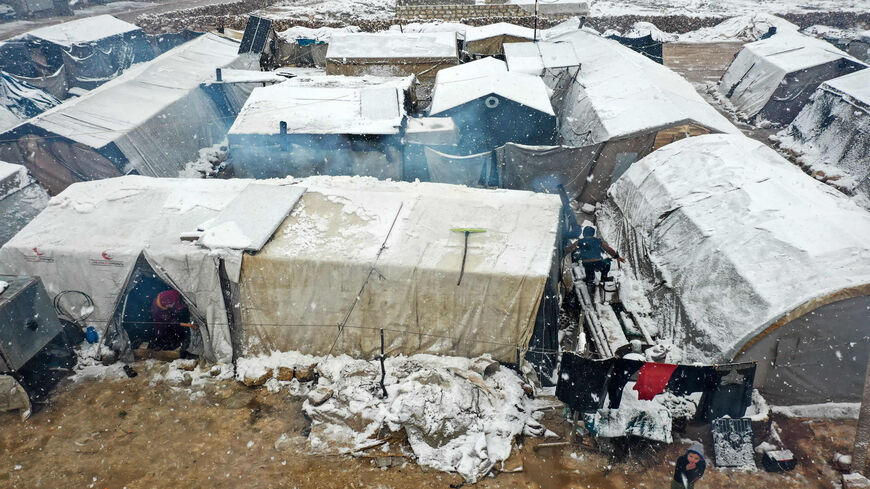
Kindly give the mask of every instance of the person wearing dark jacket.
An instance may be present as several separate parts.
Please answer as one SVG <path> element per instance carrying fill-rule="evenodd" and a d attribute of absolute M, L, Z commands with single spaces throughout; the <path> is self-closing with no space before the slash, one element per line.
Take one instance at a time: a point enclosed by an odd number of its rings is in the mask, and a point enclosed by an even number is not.
<path fill-rule="evenodd" d="M 568 247 L 566 251 L 572 254 L 572 260 L 581 262 L 584 268 L 586 277 L 584 281 L 588 284 L 593 284 L 595 277 L 595 272 L 601 272 L 601 282 L 606 281 L 610 270 L 611 260 L 602 258 L 604 252 L 624 263 L 625 259 L 619 256 L 618 253 L 603 240 L 595 236 L 595 228 L 586 225 L 582 232 L 583 237 L 579 239 L 576 243 Z"/>
<path fill-rule="evenodd" d="M 693 443 L 684 455 L 680 456 L 677 460 L 673 479 L 671 482 L 671 489 L 694 489 L 694 484 L 703 476 L 706 466 L 703 447 L 700 443 Z"/>

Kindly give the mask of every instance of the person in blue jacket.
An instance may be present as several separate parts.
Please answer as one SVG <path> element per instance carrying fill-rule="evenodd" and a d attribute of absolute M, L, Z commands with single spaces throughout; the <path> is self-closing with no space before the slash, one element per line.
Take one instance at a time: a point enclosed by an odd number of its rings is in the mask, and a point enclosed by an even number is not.
<path fill-rule="evenodd" d="M 594 283 L 595 277 L 595 272 L 601 272 L 601 282 L 606 281 L 610 270 L 611 264 L 610 258 L 604 258 L 604 252 L 620 261 L 624 263 L 625 259 L 619 256 L 618 252 L 611 247 L 603 240 L 595 236 L 595 229 L 589 225 L 582 229 L 582 237 L 574 244 L 568 247 L 567 251 L 572 254 L 572 259 L 577 262 L 581 263 L 585 271 L 585 283 L 590 284 Z"/>
<path fill-rule="evenodd" d="M 693 443 L 684 455 L 680 456 L 677 460 L 673 479 L 671 482 L 671 489 L 693 489 L 696 482 L 703 476 L 706 466 L 703 447 L 700 443 Z"/>

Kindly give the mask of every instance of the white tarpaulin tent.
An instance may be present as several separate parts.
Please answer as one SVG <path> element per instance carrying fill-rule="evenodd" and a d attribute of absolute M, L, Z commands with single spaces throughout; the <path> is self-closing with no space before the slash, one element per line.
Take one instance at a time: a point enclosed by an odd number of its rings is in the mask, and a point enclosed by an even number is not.
<path fill-rule="evenodd" d="M 227 312 L 225 307 L 219 270 L 222 265 L 229 277 L 238 277 L 241 253 L 230 248 L 244 248 L 256 240 L 256 233 L 243 234 L 243 230 L 265 230 L 270 233 L 289 211 L 299 194 L 296 187 L 286 186 L 289 197 L 272 199 L 271 205 L 286 210 L 283 216 L 267 215 L 255 206 L 234 225 L 207 225 L 229 208 L 248 204 L 237 200 L 249 186 L 265 187 L 249 180 L 204 180 L 160 179 L 136 176 L 125 177 L 75 184 L 50 201 L 49 206 L 0 250 L 0 267 L 3 273 L 40 276 L 51 297 L 65 290 L 82 291 L 93 299 L 95 309 L 87 322 L 104 329 L 115 316 L 132 273 L 141 256 L 166 283 L 175 286 L 188 302 L 202 332 L 206 359 L 227 362 L 233 357 Z M 211 232 L 211 249 L 181 239 L 182 235 L 196 232 L 199 227 Z"/>
<path fill-rule="evenodd" d="M 101 327 L 114 320 L 137 262 L 145 261 L 156 274 L 183 294 L 202 332 L 206 358 L 228 362 L 234 353 L 231 338 L 240 340 L 245 354 L 286 349 L 323 356 L 342 332 L 333 354 L 346 353 L 368 357 L 379 348 L 379 328 L 385 328 L 388 353 L 427 353 L 472 356 L 488 353 L 508 363 L 524 355 L 544 309 L 553 313 L 548 322 L 555 324 L 553 285 L 561 203 L 557 196 L 505 190 L 477 190 L 440 184 L 383 182 L 371 178 L 315 177 L 303 180 L 182 180 L 131 176 L 74 184 L 52 200 L 50 206 L 0 250 L 0 272 L 40 276 L 52 297 L 64 290 L 82 291 L 94 300 L 94 313 L 88 320 Z M 470 236 L 466 253 L 463 233 L 452 230 L 460 226 L 485 229 Z"/>
<path fill-rule="evenodd" d="M 563 144 L 578 147 L 607 142 L 592 170 L 590 181 L 579 198 L 585 202 L 598 202 L 605 198 L 606 190 L 633 162 L 660 147 L 685 137 L 711 133 L 728 133 L 739 134 L 739 130 L 702 98 L 688 81 L 669 69 L 616 42 L 582 30 L 577 30 L 551 39 L 571 43 L 581 67 L 559 103 L 554 100 L 554 105 L 563 105 L 560 115 L 560 128 Z"/>
<path fill-rule="evenodd" d="M 864 64 L 827 42 L 788 29 L 769 38 L 744 45 L 722 77 L 718 86 L 719 91 L 730 100 L 736 110 L 750 118 L 758 115 L 767 120 L 787 124 L 793 120 L 821 82 L 865 68 Z"/>
<path fill-rule="evenodd" d="M 406 34 L 390 32 L 376 33 L 334 34 L 331 38 L 326 57 L 326 72 L 330 75 L 353 75 L 400 76 L 413 75 L 422 80 L 431 81 L 442 67 L 459 64 L 456 32 L 437 32 Z"/>
<path fill-rule="evenodd" d="M 237 54 L 239 43 L 208 33 L 178 47 L 149 62 L 136 65 L 117 78 L 81 96 L 51 109 L 2 135 L 0 146 L 0 158 L 26 166 L 53 195 L 75 181 L 113 176 L 133 170 L 152 176 L 177 176 L 187 162 L 195 160 L 200 149 L 222 141 L 231 122 L 252 88 L 251 84 L 229 84 L 216 87 L 200 86 L 215 79 L 215 69 L 223 67 L 246 69 L 257 66 L 257 58 Z"/>
<path fill-rule="evenodd" d="M 835 183 L 838 187 L 862 194 L 870 200 L 870 70 L 864 70 L 824 82 L 817 90 L 811 101 L 801 112 L 788 128 L 778 134 L 783 147 L 802 155 L 803 160 L 815 170 L 822 171 L 827 177 L 838 177 Z"/>
<path fill-rule="evenodd" d="M 326 355 L 339 334 L 337 325 L 345 324 L 333 354 L 344 353 L 369 358 L 380 349 L 379 328 L 384 328 L 388 354 L 434 353 L 473 357 L 488 352 L 501 361 L 513 363 L 527 349 L 553 266 L 561 203 L 557 196 L 515 191 L 472 189 L 444 184 L 383 182 L 368 178 L 341 178 L 313 177 L 303 181 L 308 191 L 269 243 L 260 252 L 243 258 L 241 282 L 242 323 L 246 325 L 243 343 L 249 352 L 298 350 L 315 355 Z M 452 229 L 468 227 L 486 230 L 469 236 L 463 272 L 464 234 Z"/>
<path fill-rule="evenodd" d="M 649 282 L 651 299 L 658 309 L 659 331 L 687 352 L 689 362 L 759 361 L 756 383 L 779 402 L 810 403 L 833 399 L 857 399 L 866 365 L 867 308 L 870 304 L 870 215 L 837 191 L 813 179 L 763 144 L 737 135 L 709 135 L 686 139 L 664 147 L 636 163 L 609 189 L 611 200 L 598 218 L 603 237 L 620 250 Z"/>

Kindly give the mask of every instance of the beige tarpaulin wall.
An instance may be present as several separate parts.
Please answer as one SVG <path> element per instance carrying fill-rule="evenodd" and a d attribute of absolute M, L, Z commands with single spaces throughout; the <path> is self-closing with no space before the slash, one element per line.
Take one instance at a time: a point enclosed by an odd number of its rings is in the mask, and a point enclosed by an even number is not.
<path fill-rule="evenodd" d="M 501 361 L 515 362 L 527 347 L 550 268 L 557 234 L 560 202 L 557 196 L 502 190 L 485 191 L 440 184 L 397 184 L 358 179 L 332 179 L 343 187 L 329 188 L 328 179 L 306 179 L 307 193 L 264 248 L 256 255 L 244 255 L 241 274 L 242 354 L 289 350 L 318 355 L 328 354 L 346 317 L 345 326 L 333 353 L 370 357 L 380 350 L 380 327 L 385 329 L 387 351 L 390 355 L 424 353 L 471 356 L 489 353 Z M 470 234 L 463 278 L 459 281 L 465 235 L 450 229 L 459 227 L 483 228 L 487 232 Z"/>

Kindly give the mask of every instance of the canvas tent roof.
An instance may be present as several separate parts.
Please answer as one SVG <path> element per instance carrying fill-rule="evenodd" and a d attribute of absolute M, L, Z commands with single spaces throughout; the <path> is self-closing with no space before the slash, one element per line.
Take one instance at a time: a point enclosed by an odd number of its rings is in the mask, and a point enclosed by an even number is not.
<path fill-rule="evenodd" d="M 351 310 L 345 334 L 334 353 L 370 354 L 378 327 L 414 332 L 393 335 L 387 346 L 391 352 L 425 352 L 456 355 L 489 352 L 511 362 L 527 345 L 553 262 L 561 203 L 556 196 L 504 190 L 484 191 L 438 184 L 385 182 L 361 177 L 313 177 L 305 180 L 176 179 L 130 176 L 75 184 L 51 201 L 50 206 L 0 250 L 0 272 L 41 276 L 50 296 L 65 290 L 81 290 L 93 298 L 96 308 L 90 320 L 96 324 L 109 322 L 137 259 L 142 255 L 160 277 L 175 285 L 206 323 L 204 338 L 212 359 L 230 361 L 232 350 L 217 263 L 222 258 L 230 280 L 240 282 L 241 326 L 245 349 L 282 349 L 325 354 L 335 337 L 336 327 Z M 461 225 L 487 229 L 470 239 L 462 285 L 456 285 L 463 253 L 464 235 L 450 229 Z M 256 242 L 252 235 L 265 233 L 272 238 L 258 253 L 239 255 L 239 235 L 248 236 L 243 245 Z M 179 238 L 199 228 L 216 240 L 210 249 Z M 282 209 L 263 220 L 260 194 L 270 193 L 268 206 Z"/>
<path fill-rule="evenodd" d="M 724 93 L 730 93 L 729 99 L 736 109 L 750 116 L 756 115 L 765 107 L 784 79 L 789 74 L 843 59 L 861 63 L 826 41 L 808 36 L 792 31 L 784 31 L 769 38 L 746 44 L 737 55 L 720 80 L 719 89 Z"/>
<path fill-rule="evenodd" d="M 202 83 L 213 80 L 216 67 L 251 68 L 257 64 L 257 58 L 237 55 L 238 43 L 212 34 L 206 34 L 173 49 L 149 62 L 134 65 L 120 76 L 80 97 L 69 100 L 31 119 L 24 125 L 8 133 L 12 137 L 20 137 L 35 128 L 99 150 L 114 143 L 127 160 L 125 171 L 135 168 L 145 175 L 175 176 L 185 162 L 195 159 L 199 149 L 221 140 L 230 121 L 226 119 L 228 108 L 220 106 L 200 88 Z M 224 92 L 227 101 L 236 110 L 241 106 L 251 86 L 227 85 Z"/>
<path fill-rule="evenodd" d="M 813 179 L 760 142 L 736 135 L 708 135 L 684 139 L 661 148 L 633 165 L 609 190 L 613 204 L 599 221 L 603 235 L 613 242 L 621 235 L 623 249 L 648 249 L 649 259 L 678 300 L 663 306 L 661 317 L 676 322 L 675 344 L 686 347 L 689 361 L 731 360 L 747 343 L 773 323 L 809 302 L 870 282 L 870 215 L 837 191 Z"/>
<path fill-rule="evenodd" d="M 29 31 L 26 35 L 46 40 L 64 46 L 69 46 L 91 42 L 101 39 L 133 31 L 141 30 L 138 26 L 121 20 L 110 15 L 98 15 L 74 20 L 56 25 L 44 27 Z"/>
<path fill-rule="evenodd" d="M 47 205 L 49 198 L 47 192 L 34 181 L 23 166 L 0 161 L 0 246 L 10 239 Z"/>
<path fill-rule="evenodd" d="M 310 86 L 291 81 L 267 87 L 255 88 L 230 130 L 230 134 L 279 134 L 280 122 L 286 122 L 288 134 L 398 134 L 405 114 L 403 91 L 392 84 L 361 86 Z"/>
<path fill-rule="evenodd" d="M 534 30 L 529 28 L 508 23 L 502 22 L 481 26 L 467 27 L 466 32 L 465 39 L 467 43 L 500 36 L 507 36 L 523 38 L 531 40 L 534 38 Z"/>
<path fill-rule="evenodd" d="M 520 73 L 507 72 L 504 63 L 493 58 L 484 59 L 441 70 L 436 77 L 429 114 L 435 115 L 487 95 L 497 94 L 505 98 L 547 114 L 554 115 L 549 93 L 544 81 L 537 76 Z"/>
<path fill-rule="evenodd" d="M 410 59 L 418 58 L 427 59 L 434 59 L 453 58 L 457 57 L 456 34 L 452 32 L 437 32 L 414 34 L 399 34 L 390 32 L 388 33 L 375 33 L 333 34 L 328 47 L 327 58 L 336 60 L 347 59 L 383 58 Z"/>
<path fill-rule="evenodd" d="M 833 79 L 827 81 L 823 84 L 826 88 L 835 90 L 841 94 L 847 96 L 851 99 L 864 105 L 870 107 L 870 70 L 862 70 L 857 72 Z"/>
<path fill-rule="evenodd" d="M 370 75 L 360 76 L 326 75 L 322 71 L 313 73 L 302 73 L 289 79 L 283 83 L 287 86 L 325 88 L 362 88 L 376 86 L 391 86 L 403 91 L 410 90 L 415 82 L 414 76 L 411 75 L 402 77 L 382 76 L 374 76 Z"/>
<path fill-rule="evenodd" d="M 783 147 L 800 154 L 804 163 L 808 163 L 813 169 L 822 171 L 829 177 L 837 177 L 834 183 L 839 187 L 870 197 L 870 70 L 862 70 L 822 83 L 811 100 L 788 127 L 776 135 Z"/>
<path fill-rule="evenodd" d="M 509 71 L 540 75 L 547 69 L 561 68 L 581 65 L 580 61 L 576 54 L 572 45 L 566 42 L 542 42 L 532 43 L 510 43 L 504 46 L 505 56 Z"/>
<path fill-rule="evenodd" d="M 617 139 L 663 127 L 693 122 L 718 132 L 739 134 L 738 129 L 706 102 L 685 79 L 667 68 L 613 41 L 584 31 L 579 30 L 552 39 L 571 43 L 581 64 L 580 72 L 566 96 L 562 130 L 566 144 L 581 146 Z"/>

